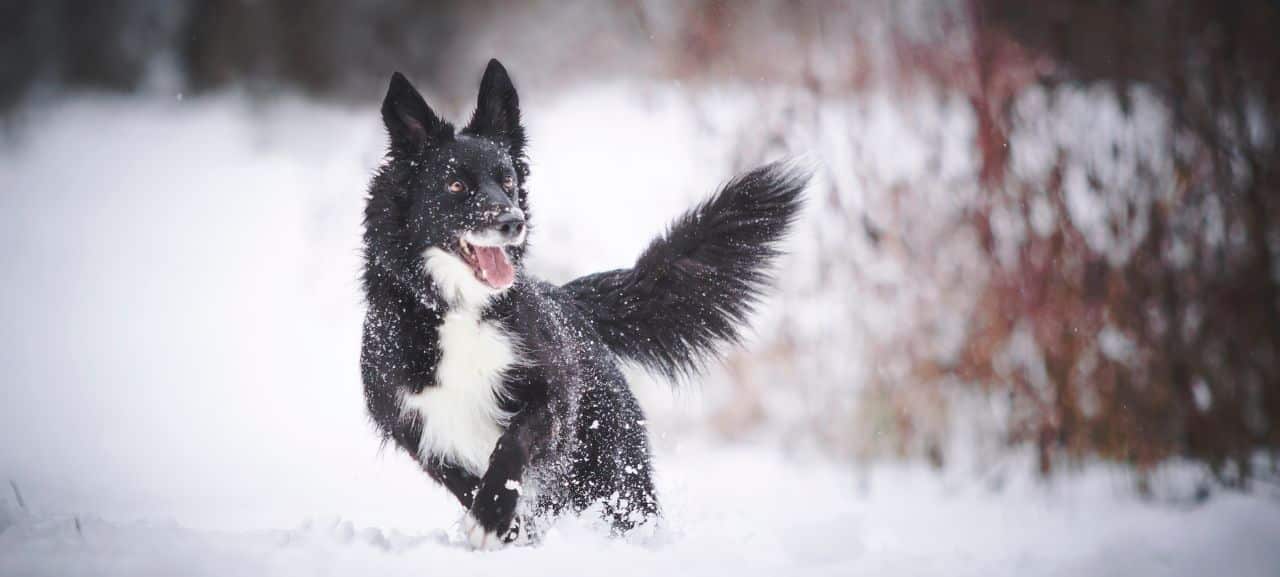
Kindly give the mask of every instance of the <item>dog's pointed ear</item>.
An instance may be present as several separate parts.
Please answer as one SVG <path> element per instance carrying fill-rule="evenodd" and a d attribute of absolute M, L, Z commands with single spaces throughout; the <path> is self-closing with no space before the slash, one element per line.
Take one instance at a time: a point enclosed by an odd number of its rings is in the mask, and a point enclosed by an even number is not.
<path fill-rule="evenodd" d="M 491 137 L 506 142 L 512 149 L 513 156 L 522 157 L 525 141 L 524 132 L 520 120 L 519 101 L 517 93 L 505 68 L 497 59 L 490 59 L 482 79 L 477 101 L 477 107 L 465 131 L 472 134 Z"/>
<path fill-rule="evenodd" d="M 448 123 L 443 121 L 430 109 L 421 95 L 401 73 L 395 72 L 392 76 L 381 109 L 383 120 L 391 140 L 392 150 L 415 150 L 453 135 L 453 127 Z"/>

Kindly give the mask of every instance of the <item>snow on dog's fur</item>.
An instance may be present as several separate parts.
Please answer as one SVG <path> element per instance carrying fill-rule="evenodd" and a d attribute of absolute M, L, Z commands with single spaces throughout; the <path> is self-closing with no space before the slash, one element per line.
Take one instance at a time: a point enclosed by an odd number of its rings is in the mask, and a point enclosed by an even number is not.
<path fill-rule="evenodd" d="M 529 173 L 517 94 L 502 64 L 491 60 L 482 80 L 475 114 L 461 131 L 437 117 L 410 83 L 398 73 L 393 75 L 381 112 L 391 140 L 387 159 L 373 180 L 365 214 L 365 266 L 363 281 L 368 304 L 361 361 L 367 408 L 384 437 L 416 458 L 428 475 L 451 491 L 468 512 L 463 528 L 473 546 L 488 549 L 509 541 L 540 519 L 568 511 L 600 510 L 619 533 L 658 514 L 644 417 L 617 364 L 627 358 L 668 377 L 688 376 L 738 338 L 752 305 L 760 298 L 777 244 L 798 212 L 805 174 L 775 163 L 733 179 L 712 197 L 683 216 L 645 250 L 633 268 L 594 274 L 558 287 L 527 276 L 521 268 L 528 231 L 529 197 L 524 185 Z"/>

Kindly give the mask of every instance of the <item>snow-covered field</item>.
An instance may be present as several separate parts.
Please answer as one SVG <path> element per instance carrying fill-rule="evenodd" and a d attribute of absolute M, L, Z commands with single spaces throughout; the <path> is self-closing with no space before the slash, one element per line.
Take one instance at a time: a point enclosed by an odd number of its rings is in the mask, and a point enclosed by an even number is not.
<path fill-rule="evenodd" d="M 1123 476 L 1097 466 L 1045 485 L 1029 478 L 1030 466 L 1010 466 L 1003 482 L 900 465 L 855 468 L 774 443 L 728 444 L 687 424 L 706 411 L 698 394 L 669 395 L 651 383 L 640 384 L 651 407 L 666 524 L 651 535 L 611 541 L 585 521 L 563 521 L 540 546 L 474 554 L 457 543 L 458 508 L 402 455 L 382 450 L 364 416 L 357 367 L 361 305 L 357 281 L 359 224 L 365 184 L 381 155 L 383 136 L 375 108 L 339 108 L 289 100 L 266 103 L 222 96 L 171 101 L 80 98 L 28 110 L 0 134 L 0 361 L 5 370 L 0 400 L 0 575 L 421 574 L 446 570 L 452 574 L 711 574 L 1184 575 L 1277 575 L 1280 569 L 1280 501 L 1268 494 L 1220 494 L 1198 507 L 1139 500 Z M 750 110 L 730 99 L 712 123 L 676 94 L 614 86 L 588 89 L 527 109 L 532 141 L 535 233 L 531 266 L 553 280 L 628 263 L 667 220 L 730 174 L 726 126 Z M 628 218 L 591 220 L 592 214 L 625 214 Z"/>
<path fill-rule="evenodd" d="M 845 468 L 820 461 L 789 459 L 759 448 L 694 445 L 660 454 L 660 485 L 668 513 L 666 525 L 652 534 L 623 541 L 613 540 L 586 521 L 562 521 L 540 545 L 480 554 L 466 549 L 453 524 L 461 512 L 442 491 L 387 492 L 415 499 L 404 507 L 404 522 L 395 528 L 334 517 L 310 517 L 276 529 L 227 531 L 188 528 L 164 517 L 132 522 L 112 522 L 90 515 L 23 520 L 0 535 L 0 575 L 424 575 L 446 571 L 451 575 L 882 575 L 1160 575 L 1274 575 L 1280 561 L 1275 539 L 1280 532 L 1280 507 L 1273 501 L 1225 494 L 1203 506 L 1190 509 L 1137 503 L 1105 475 L 1086 475 L 1059 486 L 1008 486 L 998 493 L 974 484 L 942 482 L 929 470 L 893 466 L 878 469 L 867 478 L 857 479 Z"/>

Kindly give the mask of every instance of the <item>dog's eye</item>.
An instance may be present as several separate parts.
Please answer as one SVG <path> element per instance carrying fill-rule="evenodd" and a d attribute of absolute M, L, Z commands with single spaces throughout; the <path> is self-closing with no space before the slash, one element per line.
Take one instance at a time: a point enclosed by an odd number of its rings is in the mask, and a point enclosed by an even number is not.
<path fill-rule="evenodd" d="M 465 193 L 467 190 L 467 186 L 463 182 L 455 180 L 450 183 L 448 187 L 450 192 L 458 194 Z"/>
<path fill-rule="evenodd" d="M 514 178 L 511 176 L 507 176 L 503 179 L 502 184 L 503 188 L 509 193 L 514 189 Z"/>

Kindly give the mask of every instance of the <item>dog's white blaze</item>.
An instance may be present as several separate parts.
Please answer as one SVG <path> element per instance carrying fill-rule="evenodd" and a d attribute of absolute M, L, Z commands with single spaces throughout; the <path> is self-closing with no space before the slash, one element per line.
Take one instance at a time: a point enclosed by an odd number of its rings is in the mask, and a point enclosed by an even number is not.
<path fill-rule="evenodd" d="M 499 400 L 504 394 L 503 375 L 506 370 L 520 361 L 517 342 L 496 324 L 481 319 L 478 308 L 459 308 L 448 313 L 439 329 L 439 339 L 442 355 L 436 370 L 437 386 L 425 388 L 421 393 L 404 395 L 401 407 L 407 411 L 415 411 L 422 417 L 423 429 L 418 452 L 424 459 L 443 456 L 481 477 L 487 469 L 490 455 L 503 429 L 511 416 L 499 407 Z"/>
<path fill-rule="evenodd" d="M 493 297 L 501 293 L 501 290 L 491 288 L 477 279 L 471 267 L 459 257 L 437 247 L 432 247 L 425 250 L 423 256 L 426 270 L 443 297 L 450 303 L 459 307 L 477 309 L 482 308 Z"/>

